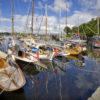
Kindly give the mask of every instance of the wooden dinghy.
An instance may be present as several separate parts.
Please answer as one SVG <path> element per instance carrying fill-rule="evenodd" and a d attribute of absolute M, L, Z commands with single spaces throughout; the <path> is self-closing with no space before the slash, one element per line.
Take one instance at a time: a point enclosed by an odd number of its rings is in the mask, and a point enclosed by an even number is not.
<path fill-rule="evenodd" d="M 10 60 L 11 61 L 6 61 L 5 59 L 1 57 L 2 55 L 0 55 L 0 89 L 2 90 L 1 93 L 4 91 L 13 91 L 17 90 L 21 88 L 25 85 L 26 81 L 23 73 L 19 67 L 15 62 Z M 2 54 L 2 52 L 0 53 L 1 54 Z"/>

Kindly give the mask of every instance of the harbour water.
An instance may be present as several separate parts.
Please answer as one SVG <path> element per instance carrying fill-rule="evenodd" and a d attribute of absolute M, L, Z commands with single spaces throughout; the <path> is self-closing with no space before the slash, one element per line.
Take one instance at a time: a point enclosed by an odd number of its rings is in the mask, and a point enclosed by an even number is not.
<path fill-rule="evenodd" d="M 100 85 L 100 11 L 100 0 L 58 0 L 9 0 L 1 0 L 0 3 L 0 100 L 89 100 L 90 96 L 93 100 L 93 94 L 97 89 Z"/>
<path fill-rule="evenodd" d="M 22 68 L 24 72 L 26 79 L 26 85 L 21 89 L 17 91 L 13 92 L 4 92 L 4 93 L 0 95 L 0 100 L 87 100 L 97 88 L 99 85 L 100 87 L 100 59 L 97 59 L 89 56 L 85 56 L 84 59 L 84 61 L 85 65 L 80 67 L 76 62 L 78 61 L 76 60 L 69 60 L 65 65 L 60 67 L 52 62 L 42 61 L 43 62 L 47 65 L 48 69 L 47 70 L 43 70 L 37 71 L 34 67 L 36 66 L 30 66 L 28 65 L 24 68 Z"/>

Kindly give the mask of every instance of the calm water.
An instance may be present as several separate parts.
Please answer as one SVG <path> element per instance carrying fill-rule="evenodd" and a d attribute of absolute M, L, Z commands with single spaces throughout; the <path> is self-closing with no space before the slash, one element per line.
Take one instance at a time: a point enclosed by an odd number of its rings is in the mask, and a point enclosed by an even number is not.
<path fill-rule="evenodd" d="M 62 66 L 60 67 L 49 62 L 46 63 L 49 69 L 47 70 L 43 70 L 39 72 L 34 69 L 33 72 L 32 69 L 31 68 L 35 66 L 29 66 L 25 69 L 23 70 L 25 73 L 27 83 L 26 84 L 23 88 L 18 91 L 8 93 L 4 93 L 1 95 L 0 96 L 0 100 L 87 100 L 88 97 L 92 95 L 92 93 L 96 90 L 99 85 L 100 87 L 100 60 L 92 59 L 91 57 L 87 57 L 87 55 L 84 60 L 85 66 L 81 67 L 79 67 L 76 63 L 75 65 L 76 60 L 71 60 L 67 63 L 65 67 Z M 32 71 L 31 74 L 30 71 L 31 71 Z M 27 68 L 27 73 L 26 71 Z M 30 68 L 31 70 L 29 70 Z M 28 72 L 29 71 L 29 74 Z"/>

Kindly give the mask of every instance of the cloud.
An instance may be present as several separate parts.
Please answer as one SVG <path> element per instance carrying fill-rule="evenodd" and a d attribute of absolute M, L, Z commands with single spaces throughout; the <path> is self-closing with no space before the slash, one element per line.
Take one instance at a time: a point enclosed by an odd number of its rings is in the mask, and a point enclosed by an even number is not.
<path fill-rule="evenodd" d="M 69 2 L 65 0 L 54 0 L 54 7 L 52 7 L 52 10 L 56 12 L 60 11 L 60 9 L 63 11 L 69 11 L 72 5 L 72 2 Z"/>
<path fill-rule="evenodd" d="M 100 11 L 100 0 L 97 0 L 97 5 L 96 5 L 98 10 Z"/>
<path fill-rule="evenodd" d="M 65 10 L 69 9 L 70 6 L 69 3 L 64 0 L 54 0 L 54 9 L 55 11 L 59 11 L 59 9 Z"/>
<path fill-rule="evenodd" d="M 11 31 L 11 27 L 7 26 L 5 26 L 5 27 L 0 25 L 0 32 L 11 32 L 10 29 Z"/>
<path fill-rule="evenodd" d="M 26 3 L 31 1 L 33 0 L 21 0 Z"/>
<path fill-rule="evenodd" d="M 87 12 L 89 12 L 98 16 L 100 16 L 100 0 L 78 0 L 79 4 L 81 5 L 82 9 L 83 10 Z"/>
<path fill-rule="evenodd" d="M 15 15 L 14 22 L 15 31 L 18 32 L 29 32 L 27 33 L 31 32 L 31 16 L 24 15 L 26 16 L 19 15 Z M 46 23 L 45 16 L 40 15 L 42 16 L 35 15 L 34 20 L 33 24 L 34 22 L 33 28 L 34 26 L 34 31 L 35 33 L 39 32 L 40 33 L 45 33 L 46 27 Z M 48 19 L 48 32 L 50 33 L 58 31 L 58 25 L 57 20 L 55 16 L 49 16 Z M 11 19 L 9 18 L 2 18 L 2 21 L 0 27 L 1 25 L 0 29 L 1 27 L 1 31 L 6 32 L 4 31 L 11 32 Z M 40 28 L 40 32 L 39 31 Z M 6 25 L 7 24 L 9 25 Z"/>
<path fill-rule="evenodd" d="M 79 11 L 75 11 L 73 15 L 68 17 L 67 20 L 68 20 L 68 24 L 75 26 L 77 26 L 83 23 L 85 23 L 91 20 L 91 19 L 96 17 L 96 16 L 89 13 Z"/>
<path fill-rule="evenodd" d="M 90 13 L 83 12 L 79 11 L 75 11 L 73 14 L 73 15 L 67 17 L 67 26 L 71 27 L 80 25 L 81 24 L 91 20 L 91 19 L 96 17 L 97 16 L 93 15 Z M 31 32 L 31 16 L 28 17 L 27 15 L 15 15 L 15 31 L 18 32 L 27 32 L 27 33 Z M 66 17 L 62 17 L 60 21 L 60 23 L 59 22 L 57 18 L 58 17 L 56 17 L 52 15 L 53 16 L 48 16 L 48 33 L 60 33 L 65 28 L 66 24 Z M 33 24 L 34 22 L 33 28 L 34 26 L 34 33 L 43 33 L 45 34 L 46 27 L 46 23 L 45 16 L 41 15 L 36 15 L 35 13 L 34 20 Z M 7 32 L 11 31 L 11 19 L 7 18 L 2 18 L 2 22 L 0 26 L 1 26 L 0 29 L 1 27 L 1 31 L 9 31 Z M 59 24 L 60 24 L 60 28 L 59 29 Z M 5 25 L 8 24 L 7 26 Z"/>
<path fill-rule="evenodd" d="M 93 15 L 90 13 L 78 11 L 74 11 L 74 12 L 71 16 L 67 16 L 67 18 L 66 17 L 62 17 L 60 21 L 60 22 L 63 27 L 66 26 L 66 23 L 67 25 L 68 26 L 71 28 L 74 26 L 77 26 L 83 23 L 85 23 L 91 20 L 91 19 L 96 17 L 97 16 Z M 67 19 L 67 23 L 66 22 L 66 18 Z"/>
<path fill-rule="evenodd" d="M 0 20 L 0 22 L 9 22 L 12 21 L 8 18 L 1 17 Z"/>
<path fill-rule="evenodd" d="M 60 9 L 63 11 L 69 11 L 72 5 L 72 2 L 71 2 L 64 0 L 54 0 L 53 4 L 49 4 L 45 2 L 48 0 L 43 0 L 38 2 L 38 6 L 42 8 L 45 8 L 44 5 L 47 4 L 48 10 L 52 10 L 52 11 L 57 13 L 61 10 Z"/>

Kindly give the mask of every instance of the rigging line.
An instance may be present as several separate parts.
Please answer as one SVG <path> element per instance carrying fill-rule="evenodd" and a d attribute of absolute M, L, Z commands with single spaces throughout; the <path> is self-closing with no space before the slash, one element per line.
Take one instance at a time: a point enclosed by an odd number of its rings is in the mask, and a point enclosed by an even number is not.
<path fill-rule="evenodd" d="M 6 89 L 5 87 L 0 93 L 0 96 Z M 10 87 L 11 83 L 11 81 L 8 85 L 8 89 Z"/>
<path fill-rule="evenodd" d="M 31 34 L 30 34 L 32 38 L 33 32 L 34 30 L 33 29 L 34 25 L 33 27 L 34 22 L 33 24 L 34 18 L 34 0 L 32 0 L 32 11 L 31 16 L 32 14 L 31 23 Z"/>
<path fill-rule="evenodd" d="M 40 25 L 38 31 L 38 35 L 40 33 L 41 27 L 43 20 L 45 13 L 44 11 L 44 13 L 41 20 Z"/>
<path fill-rule="evenodd" d="M 15 73 L 15 71 L 18 69 L 16 68 L 9 79 L 7 79 L 11 81 L 10 82 L 8 85 L 7 90 L 9 88 L 14 77 L 11 76 Z M 0 93 L 1 95 L 6 89 L 5 87 Z"/>
<path fill-rule="evenodd" d="M 28 22 L 29 16 L 31 8 L 30 4 L 31 5 L 30 3 L 29 6 L 27 13 L 27 16 L 24 28 L 24 31 L 25 33 L 28 26 L 27 24 Z"/>
<path fill-rule="evenodd" d="M 38 35 L 40 33 L 41 27 L 43 20 L 43 15 L 42 17 L 38 30 Z"/>
<path fill-rule="evenodd" d="M 16 5 L 18 9 L 19 12 L 21 12 L 21 10 L 19 6 L 19 4 L 20 0 L 17 1 L 17 0 L 16 1 L 17 3 L 16 4 L 18 5 Z M 24 33 L 26 29 L 25 26 L 27 24 L 23 25 L 23 26 L 24 31 L 23 29 Z M 29 11 L 29 10 L 28 9 L 28 11 Z M 27 14 L 27 13 L 26 12 L 26 14 Z"/>
<path fill-rule="evenodd" d="M 18 87 L 20 86 L 15 82 L 14 78 L 16 78 L 12 76 L 17 69 L 14 69 L 16 70 L 12 73 L 11 74 L 11 75 L 7 73 L 6 69 L 5 71 L 5 75 L 7 75 L 9 79 L 10 78 L 12 77 L 12 80 L 11 80 L 14 85 Z"/>
<path fill-rule="evenodd" d="M 38 33 L 39 35 L 41 28 L 41 27 L 43 20 L 45 13 L 44 11 L 41 21 L 40 20 L 40 24 L 38 30 L 37 34 Z M 36 18 L 38 18 L 37 16 Z"/>
<path fill-rule="evenodd" d="M 28 29 L 28 23 L 29 19 L 30 15 L 29 17 L 31 10 L 31 5 L 30 7 L 31 3 L 30 2 L 29 7 L 27 13 L 27 17 L 24 28 L 25 32 L 26 32 L 27 27 Z"/>

